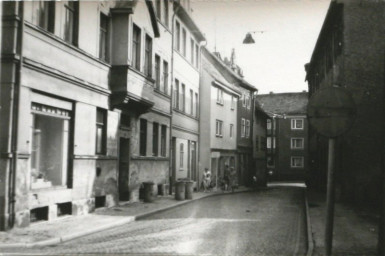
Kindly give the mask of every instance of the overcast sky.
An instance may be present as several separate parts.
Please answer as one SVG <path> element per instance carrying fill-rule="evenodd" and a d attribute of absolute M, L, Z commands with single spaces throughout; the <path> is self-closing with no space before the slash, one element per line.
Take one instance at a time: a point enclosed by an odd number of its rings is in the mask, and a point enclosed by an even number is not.
<path fill-rule="evenodd" d="M 214 47 L 224 57 L 230 57 L 231 49 L 235 47 L 236 57 L 236 63 L 243 69 L 246 80 L 256 86 L 261 94 L 272 92 L 296 92 L 308 89 L 304 80 L 305 76 L 304 65 L 309 61 L 329 5 L 330 0 L 191 0 L 194 19 L 206 37 L 208 50 L 214 51 Z M 263 34 L 259 33 L 253 34 L 255 44 L 249 45 L 241 44 L 248 31 L 263 30 Z"/>

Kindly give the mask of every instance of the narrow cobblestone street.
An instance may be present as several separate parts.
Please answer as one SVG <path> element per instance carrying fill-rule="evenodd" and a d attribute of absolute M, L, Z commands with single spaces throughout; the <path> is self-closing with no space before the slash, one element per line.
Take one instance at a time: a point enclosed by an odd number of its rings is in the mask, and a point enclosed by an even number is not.
<path fill-rule="evenodd" d="M 65 243 L 53 246 L 12 251 L 18 254 L 26 252 L 37 255 L 54 255 L 88 253 L 107 254 L 115 253 L 165 255 L 277 255 L 304 255 L 306 251 L 306 231 L 303 203 L 303 188 L 276 187 L 261 191 L 244 193 L 228 194 L 206 198 L 195 202 L 160 213 L 139 221 Z"/>

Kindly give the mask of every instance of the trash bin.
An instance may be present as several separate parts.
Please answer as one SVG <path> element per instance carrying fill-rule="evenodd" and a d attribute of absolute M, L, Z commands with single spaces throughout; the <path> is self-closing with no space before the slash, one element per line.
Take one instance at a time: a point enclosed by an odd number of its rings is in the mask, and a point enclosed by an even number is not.
<path fill-rule="evenodd" d="M 154 183 L 152 182 L 145 182 L 143 183 L 144 187 L 144 202 L 153 202 L 154 200 Z"/>
<path fill-rule="evenodd" d="M 193 199 L 193 186 L 194 182 L 192 181 L 186 181 L 185 184 L 185 199 Z"/>
<path fill-rule="evenodd" d="M 184 200 L 185 198 L 185 182 L 183 181 L 177 181 L 175 185 L 175 199 L 178 200 Z"/>

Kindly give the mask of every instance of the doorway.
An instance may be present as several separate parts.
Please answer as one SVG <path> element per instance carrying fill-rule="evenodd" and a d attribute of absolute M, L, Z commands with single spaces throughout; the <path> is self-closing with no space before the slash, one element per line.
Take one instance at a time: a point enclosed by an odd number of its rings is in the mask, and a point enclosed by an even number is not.
<path fill-rule="evenodd" d="M 127 138 L 120 138 L 119 162 L 119 200 L 122 201 L 128 201 L 129 199 L 129 144 L 130 140 Z"/>

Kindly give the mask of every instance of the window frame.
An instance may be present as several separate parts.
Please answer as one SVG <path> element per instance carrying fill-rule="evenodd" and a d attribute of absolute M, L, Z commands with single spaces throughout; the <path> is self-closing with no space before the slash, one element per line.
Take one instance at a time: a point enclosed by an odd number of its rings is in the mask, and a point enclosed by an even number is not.
<path fill-rule="evenodd" d="M 152 146 L 152 155 L 155 156 L 159 156 L 159 123 L 155 122 L 153 122 L 153 129 Z"/>
<path fill-rule="evenodd" d="M 65 14 L 64 15 L 64 29 L 63 40 L 73 45 L 78 46 L 78 35 L 79 13 L 79 1 L 77 0 L 73 0 L 75 1 L 67 1 L 64 5 Z M 72 14 L 72 18 L 67 16 L 67 15 Z M 70 21 L 66 21 L 68 17 Z"/>
<path fill-rule="evenodd" d="M 153 42 L 152 37 L 151 39 L 150 35 L 146 34 L 145 37 L 144 62 L 144 68 L 143 72 L 145 75 L 146 76 L 151 78 L 152 76 L 152 58 Z"/>
<path fill-rule="evenodd" d="M 109 32 L 110 20 L 109 16 L 101 12 L 100 12 L 99 37 L 99 59 L 103 60 L 101 61 L 109 62 Z M 103 22 L 103 18 L 105 21 L 105 27 L 102 27 Z M 104 38 L 101 36 L 104 35 Z"/>
<path fill-rule="evenodd" d="M 107 117 L 108 113 L 106 109 L 98 108 L 96 108 L 96 126 L 95 145 L 95 154 L 98 155 L 106 155 L 107 147 Z M 101 114 L 103 119 L 102 122 L 99 122 L 98 119 L 98 115 Z M 98 130 L 101 129 L 102 131 L 101 138 L 98 137 Z M 100 150 L 98 149 L 99 139 L 101 144 L 101 148 Z"/>
<path fill-rule="evenodd" d="M 168 62 L 164 60 L 163 61 L 163 83 L 164 93 L 167 94 L 168 94 L 168 75 L 169 77 L 168 72 L 169 72 L 168 69 Z"/>
<path fill-rule="evenodd" d="M 132 43 L 132 54 L 131 58 L 132 60 L 132 64 L 131 66 L 138 71 L 140 71 L 141 61 L 141 28 L 134 23 L 133 22 L 132 33 L 132 39 L 131 43 Z"/>
<path fill-rule="evenodd" d="M 165 125 L 161 125 L 161 146 L 160 144 L 161 149 L 160 156 L 165 157 L 167 156 L 167 126 Z"/>
<path fill-rule="evenodd" d="M 161 59 L 159 55 L 157 54 L 155 54 L 155 68 L 154 66 L 155 70 L 155 88 L 158 90 L 160 90 L 161 78 L 161 69 L 160 71 L 161 65 Z"/>
<path fill-rule="evenodd" d="M 245 123 L 246 126 L 245 137 L 248 138 L 250 137 L 250 120 L 246 119 L 246 125 Z"/>
<path fill-rule="evenodd" d="M 181 30 L 180 32 L 181 26 L 180 24 L 176 19 L 175 23 L 176 37 L 175 35 L 176 43 L 176 50 L 179 51 L 180 51 L 181 41 L 179 40 L 181 40 L 180 36 L 181 34 Z"/>
<path fill-rule="evenodd" d="M 245 118 L 241 118 L 241 138 L 244 138 L 245 137 L 246 127 L 246 122 Z"/>
<path fill-rule="evenodd" d="M 216 137 L 223 137 L 223 121 L 218 119 L 216 119 Z"/>
<path fill-rule="evenodd" d="M 291 130 L 304 130 L 304 118 L 292 118 L 291 121 Z M 297 126 L 297 122 L 295 121 L 301 121 L 302 124 L 301 127 L 298 128 Z"/>
<path fill-rule="evenodd" d="M 224 94 L 223 90 L 221 88 L 217 87 L 217 96 L 216 103 L 223 106 L 224 104 L 223 94 Z"/>
<path fill-rule="evenodd" d="M 290 147 L 292 149 L 304 149 L 304 138 L 300 137 L 294 137 L 296 138 L 291 138 Z M 301 145 L 299 146 L 297 146 L 295 142 L 297 141 L 301 141 Z"/>
<path fill-rule="evenodd" d="M 180 152 L 179 165 L 179 169 L 182 169 L 183 171 L 184 163 L 184 144 L 182 143 L 180 143 L 180 150 L 179 154 Z"/>
<path fill-rule="evenodd" d="M 290 167 L 293 168 L 304 168 L 304 157 L 302 156 L 291 156 L 290 161 Z M 300 159 L 301 161 L 300 160 L 301 165 L 296 165 L 295 162 L 292 162 L 296 159 Z"/>
<path fill-rule="evenodd" d="M 146 156 L 147 154 L 147 121 L 148 120 L 140 118 L 142 119 L 139 119 L 139 155 L 142 156 Z"/>
<path fill-rule="evenodd" d="M 187 32 L 185 28 L 182 28 L 182 54 L 185 58 L 186 57 L 187 51 Z"/>
<path fill-rule="evenodd" d="M 165 27 L 169 27 L 169 5 L 168 0 L 164 0 L 163 3 L 164 13 L 163 18 L 164 16 L 164 24 L 167 26 Z"/>
<path fill-rule="evenodd" d="M 180 97 L 179 110 L 183 112 L 185 112 L 186 98 L 186 92 L 185 94 L 186 87 L 184 83 L 181 83 Z"/>

